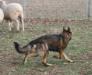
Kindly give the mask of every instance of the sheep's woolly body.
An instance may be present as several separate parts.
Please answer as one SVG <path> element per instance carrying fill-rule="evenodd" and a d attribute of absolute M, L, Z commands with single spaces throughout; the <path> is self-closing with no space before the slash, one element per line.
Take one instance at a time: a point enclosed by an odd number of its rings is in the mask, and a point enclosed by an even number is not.
<path fill-rule="evenodd" d="M 21 5 L 17 3 L 9 3 L 11 4 L 7 4 L 7 8 L 4 9 L 5 17 L 5 19 L 7 19 L 15 20 L 19 17 L 17 16 L 22 16 L 23 18 L 23 9 Z"/>
<path fill-rule="evenodd" d="M 24 27 L 23 14 L 23 6 L 22 8 L 21 4 L 17 3 L 12 3 L 6 4 L 6 2 L 1 0 L 0 1 L 0 5 L 1 3 L 0 7 L 3 9 L 4 13 L 4 19 L 8 21 L 9 23 L 9 29 L 11 32 L 12 22 L 13 21 L 15 21 L 17 24 L 17 29 L 19 32 L 20 26 L 19 21 L 22 25 L 22 28 L 24 32 Z"/>
<path fill-rule="evenodd" d="M 2 9 L 0 7 L 0 22 L 2 22 L 4 18 L 4 14 Z"/>

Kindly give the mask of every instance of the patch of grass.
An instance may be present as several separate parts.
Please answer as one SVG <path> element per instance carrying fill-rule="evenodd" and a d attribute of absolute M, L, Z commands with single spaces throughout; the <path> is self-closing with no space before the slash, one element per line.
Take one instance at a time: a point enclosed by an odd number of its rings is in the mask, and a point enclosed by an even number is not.
<path fill-rule="evenodd" d="M 9 32 L 6 23 L 3 24 L 5 25 L 0 25 L 0 65 L 0 75 L 8 75 L 6 74 L 15 75 L 48 75 L 81 75 L 91 75 L 92 73 L 92 67 L 91 69 L 92 63 L 92 59 L 91 61 L 92 53 L 92 24 L 91 26 L 92 22 L 90 21 L 73 21 L 75 22 L 70 22 L 66 25 L 69 26 L 70 26 L 73 34 L 72 36 L 72 40 L 70 42 L 68 46 L 65 50 L 66 54 L 68 54 L 68 56 L 72 59 L 76 61 L 73 63 L 67 63 L 66 61 L 53 58 L 53 55 L 56 55 L 56 53 L 50 52 L 49 56 L 48 57 L 48 63 L 54 64 L 54 66 L 50 67 L 46 67 L 42 65 L 40 61 L 40 57 L 31 58 L 30 57 L 28 61 L 24 66 L 22 63 L 23 59 L 22 55 L 17 53 L 14 48 L 13 43 L 15 41 L 19 42 L 21 45 L 22 46 L 26 44 L 33 39 L 34 39 L 42 35 L 47 34 L 57 33 L 62 32 L 62 29 L 65 24 L 64 23 L 60 24 L 57 23 L 53 24 L 44 25 L 39 23 L 40 24 L 33 25 L 29 25 L 29 23 L 25 23 L 25 31 L 23 32 L 16 32 L 16 30 L 15 28 L 13 32 Z M 16 64 L 12 64 L 15 62 Z M 18 63 L 16 63 L 17 61 Z"/>

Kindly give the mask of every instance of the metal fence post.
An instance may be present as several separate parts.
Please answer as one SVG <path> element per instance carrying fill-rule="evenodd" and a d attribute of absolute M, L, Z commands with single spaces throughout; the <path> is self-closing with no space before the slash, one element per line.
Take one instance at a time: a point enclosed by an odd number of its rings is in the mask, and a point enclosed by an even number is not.
<path fill-rule="evenodd" d="M 91 6 L 91 0 L 88 0 L 88 11 L 87 9 L 88 13 L 87 14 L 89 20 L 91 15 L 90 13 L 91 11 L 90 12 Z"/>

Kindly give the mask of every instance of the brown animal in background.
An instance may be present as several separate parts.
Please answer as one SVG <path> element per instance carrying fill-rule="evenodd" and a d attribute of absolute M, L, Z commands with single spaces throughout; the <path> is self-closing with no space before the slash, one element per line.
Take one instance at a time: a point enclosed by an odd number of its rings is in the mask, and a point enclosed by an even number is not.
<path fill-rule="evenodd" d="M 27 61 L 28 56 L 31 54 L 32 55 L 34 53 L 38 53 L 41 57 L 41 61 L 44 65 L 49 66 L 53 64 L 48 64 L 47 61 L 47 57 L 49 53 L 49 51 L 52 51 L 60 53 L 59 54 L 59 56 L 60 60 L 63 56 L 67 61 L 72 62 L 74 61 L 69 58 L 68 57 L 64 52 L 64 50 L 67 46 L 69 42 L 70 41 L 72 36 L 72 33 L 69 26 L 66 30 L 63 26 L 63 32 L 59 34 L 45 35 L 38 38 L 34 40 L 33 40 L 26 45 L 27 46 L 21 47 L 20 46 L 17 42 L 14 42 L 15 48 L 18 53 L 20 53 L 25 54 L 24 63 L 28 62 Z"/>

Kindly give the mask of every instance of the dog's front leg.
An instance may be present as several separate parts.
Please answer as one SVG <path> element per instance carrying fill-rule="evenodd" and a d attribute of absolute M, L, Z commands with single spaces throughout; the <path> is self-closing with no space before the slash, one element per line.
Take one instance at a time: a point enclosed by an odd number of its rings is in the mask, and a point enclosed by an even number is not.
<path fill-rule="evenodd" d="M 63 55 L 66 60 L 70 62 L 73 62 L 73 60 L 71 60 L 63 51 L 62 53 Z"/>

